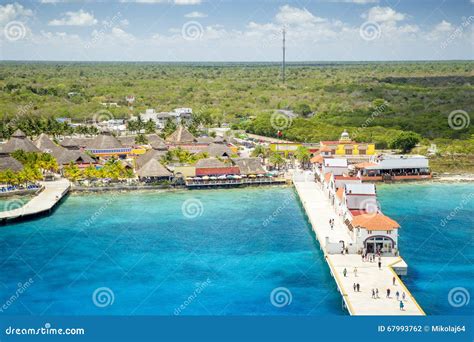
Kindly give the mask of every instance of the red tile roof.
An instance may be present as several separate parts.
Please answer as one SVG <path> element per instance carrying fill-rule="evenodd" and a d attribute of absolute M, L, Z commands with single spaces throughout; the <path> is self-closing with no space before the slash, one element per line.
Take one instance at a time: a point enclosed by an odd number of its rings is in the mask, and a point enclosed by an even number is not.
<path fill-rule="evenodd" d="M 329 172 L 325 174 L 325 181 L 328 182 L 329 182 L 332 175 L 332 174 L 333 173 Z"/>
<path fill-rule="evenodd" d="M 311 163 L 322 163 L 323 161 L 323 156 L 319 155 L 318 155 L 316 156 L 315 156 L 312 158 L 310 160 Z"/>
<path fill-rule="evenodd" d="M 364 228 L 371 231 L 384 231 L 396 229 L 400 227 L 398 223 L 392 219 L 386 216 L 381 213 L 377 213 L 375 214 L 360 215 L 353 218 L 352 223 L 352 227 L 359 227 Z"/>
<path fill-rule="evenodd" d="M 207 176 L 214 175 L 225 175 L 236 174 L 240 174 L 240 170 L 239 167 L 226 167 L 206 168 L 198 168 L 197 166 L 196 171 L 196 176 L 202 176 L 209 175 Z"/>

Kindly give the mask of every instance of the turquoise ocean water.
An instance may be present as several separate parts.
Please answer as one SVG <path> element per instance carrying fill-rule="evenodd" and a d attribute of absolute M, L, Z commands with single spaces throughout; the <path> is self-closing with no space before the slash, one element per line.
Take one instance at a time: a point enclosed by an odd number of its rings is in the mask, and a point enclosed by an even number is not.
<path fill-rule="evenodd" d="M 0 227 L 0 314 L 99 314 L 138 315 L 147 314 L 170 315 L 340 315 L 345 313 L 341 308 L 341 301 L 318 246 L 292 188 L 257 188 L 168 192 L 141 192 L 71 195 L 49 216 Z M 458 286 L 472 294 L 473 254 L 472 199 L 442 228 L 439 221 L 460 204 L 466 194 L 474 192 L 474 185 L 411 185 L 379 186 L 379 196 L 384 212 L 398 220 L 402 225 L 400 244 L 401 251 L 409 266 L 408 286 L 428 314 L 472 314 L 472 304 L 455 307 L 449 304 L 448 292 Z M 271 302 L 271 291 L 279 293 Z"/>

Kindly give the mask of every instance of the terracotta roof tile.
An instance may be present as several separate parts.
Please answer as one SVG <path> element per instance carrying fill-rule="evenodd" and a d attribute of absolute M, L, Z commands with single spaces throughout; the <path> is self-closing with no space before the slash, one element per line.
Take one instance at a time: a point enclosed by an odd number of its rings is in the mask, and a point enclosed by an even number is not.
<path fill-rule="evenodd" d="M 374 231 L 378 231 L 391 230 L 396 229 L 400 227 L 398 223 L 392 219 L 386 216 L 381 213 L 377 213 L 375 214 L 365 214 L 359 215 L 354 217 L 352 221 L 352 226 L 364 228 L 368 230 Z"/>

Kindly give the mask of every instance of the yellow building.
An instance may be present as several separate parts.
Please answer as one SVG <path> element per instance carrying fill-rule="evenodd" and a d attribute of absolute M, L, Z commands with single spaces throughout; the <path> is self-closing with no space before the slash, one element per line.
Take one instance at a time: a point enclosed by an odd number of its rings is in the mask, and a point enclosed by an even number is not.
<path fill-rule="evenodd" d="M 344 131 L 338 141 L 321 141 L 320 144 L 321 148 L 324 147 L 330 149 L 332 155 L 345 156 L 352 156 L 350 155 L 359 156 L 370 156 L 375 154 L 375 144 L 371 143 L 356 142 L 351 140 L 347 131 Z"/>

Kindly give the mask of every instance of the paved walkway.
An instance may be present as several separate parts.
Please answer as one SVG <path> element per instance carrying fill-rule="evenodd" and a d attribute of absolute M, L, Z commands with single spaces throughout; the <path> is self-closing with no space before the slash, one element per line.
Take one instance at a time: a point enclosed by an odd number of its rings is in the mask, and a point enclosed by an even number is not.
<path fill-rule="evenodd" d="M 39 182 L 44 188 L 41 192 L 24 205 L 21 207 L 7 211 L 0 212 L 0 220 L 5 220 L 18 218 L 36 214 L 51 210 L 70 189 L 70 182 L 65 179 L 59 179 L 61 180 L 46 182 Z"/>
<path fill-rule="evenodd" d="M 357 254 L 328 254 L 326 248 L 326 236 L 330 242 L 337 242 L 341 240 L 352 242 L 347 230 L 331 205 L 327 196 L 315 181 L 313 175 L 309 173 L 303 174 L 299 173 L 294 175 L 293 181 L 298 194 L 322 248 L 329 266 L 348 310 L 351 315 L 425 315 L 423 311 L 406 287 L 393 270 L 391 265 L 404 263 L 401 257 L 382 257 L 382 268 L 378 269 L 378 263 L 363 262 L 361 256 Z M 404 291 L 406 296 L 404 311 L 400 310 L 396 295 L 397 289 L 401 297 Z M 379 289 L 379 298 L 372 300 L 372 289 Z M 329 218 L 335 218 L 336 225 L 332 231 L 329 225 Z M 353 283 L 360 283 L 360 292 L 354 292 Z M 390 298 L 386 298 L 386 291 L 389 287 L 391 291 Z M 343 271 L 345 267 L 348 274 L 344 278 Z M 357 278 L 354 274 L 354 268 L 357 268 Z M 397 280 L 393 286 L 393 276 Z"/>

